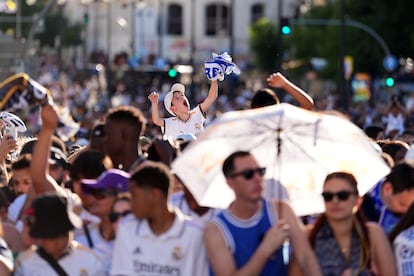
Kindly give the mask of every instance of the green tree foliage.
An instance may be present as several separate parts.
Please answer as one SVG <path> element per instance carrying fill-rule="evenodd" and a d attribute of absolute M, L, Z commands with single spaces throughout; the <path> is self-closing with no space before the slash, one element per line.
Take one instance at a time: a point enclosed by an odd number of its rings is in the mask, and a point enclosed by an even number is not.
<path fill-rule="evenodd" d="M 277 66 L 278 62 L 280 58 L 278 54 L 279 53 L 278 44 L 278 34 L 277 29 L 275 23 L 263 18 L 254 23 L 250 28 L 249 32 L 250 36 L 250 46 L 254 54 L 254 60 L 257 67 L 260 71 L 267 73 L 274 72 Z"/>
<path fill-rule="evenodd" d="M 21 15 L 24 17 L 30 17 L 40 12 L 42 8 L 47 1 L 48 0 L 37 0 L 38 4 L 31 6 L 27 5 L 25 0 L 21 0 L 23 1 L 20 1 L 22 6 L 21 9 Z M 15 31 L 16 33 L 16 23 L 0 23 L 0 29 L 3 33 L 11 29 Z M 21 26 L 22 35 L 23 37 L 27 37 L 31 27 L 31 23 L 28 23 L 24 22 Z M 14 20 L 16 20 L 16 14 L 1 14 L 2 17 L 8 17 Z"/>
<path fill-rule="evenodd" d="M 414 7 L 414 0 L 395 0 L 391 1 L 381 0 L 362 1 L 358 0 L 345 0 L 346 18 L 365 24 L 374 30 L 383 38 L 393 54 L 399 57 L 414 57 L 414 20 L 412 20 L 412 11 Z M 303 26 L 295 25 L 291 36 L 287 39 L 289 51 L 294 54 L 294 58 L 301 60 L 305 65 L 313 57 L 325 58 L 328 62 L 328 66 L 319 75 L 329 78 L 337 78 L 339 60 L 340 26 Z M 376 40 L 364 31 L 353 27 L 346 27 L 345 54 L 354 57 L 354 71 L 363 71 L 376 75 L 384 72 L 382 64 L 385 53 Z M 325 6 L 315 6 L 303 17 L 309 19 L 340 19 L 340 8 L 341 0 L 336 0 Z"/>
<path fill-rule="evenodd" d="M 80 23 L 70 25 L 66 17 L 62 17 L 60 13 L 58 12 L 46 16 L 44 26 L 44 31 L 36 35 L 36 38 L 40 40 L 41 46 L 55 47 L 55 37 L 60 36 L 62 42 L 62 46 L 73 46 L 80 45 L 82 42 L 81 36 L 82 28 L 82 24 Z"/>
<path fill-rule="evenodd" d="M 82 28 L 82 23 L 69 24 L 68 19 L 59 12 L 59 7 L 55 6 L 55 9 L 53 9 L 48 13 L 44 19 L 44 28 L 43 32 L 36 35 L 36 38 L 40 40 L 40 44 L 43 46 L 47 45 L 54 48 L 55 37 L 61 34 L 62 46 L 73 46 L 80 45 L 82 42 L 81 36 Z M 24 17 L 32 17 L 41 12 L 49 0 L 37 0 L 35 4 L 30 6 L 27 5 L 25 0 L 21 0 L 22 7 L 21 14 Z M 16 22 L 12 23 L 0 23 L 0 30 L 5 33 L 7 30 L 12 29 L 16 32 Z M 24 22 L 21 24 L 22 37 L 27 37 L 33 24 Z M 2 14 L 2 16 L 16 20 L 16 14 Z"/>

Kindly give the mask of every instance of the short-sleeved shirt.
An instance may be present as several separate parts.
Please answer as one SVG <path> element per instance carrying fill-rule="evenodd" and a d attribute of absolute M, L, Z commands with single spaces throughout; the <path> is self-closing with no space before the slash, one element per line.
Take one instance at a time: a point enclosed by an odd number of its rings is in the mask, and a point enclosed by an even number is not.
<path fill-rule="evenodd" d="M 65 270 L 68 275 L 79 275 L 98 276 L 105 275 L 103 263 L 99 257 L 91 250 L 73 241 L 72 244 L 72 248 L 68 254 L 57 260 L 60 266 Z M 36 247 L 34 246 L 20 254 L 16 262 L 14 275 L 19 276 L 28 275 L 26 276 L 54 275 L 58 275 L 48 262 L 41 257 L 36 251 Z"/>
<path fill-rule="evenodd" d="M 401 218 L 397 215 L 389 210 L 382 200 L 381 195 L 381 188 L 385 180 L 386 179 L 382 179 L 366 194 L 364 195 L 363 200 L 361 205 L 361 209 L 365 217 L 370 221 L 374 221 L 381 225 L 385 232 L 389 233 L 399 220 Z"/>
<path fill-rule="evenodd" d="M 186 133 L 191 133 L 197 136 L 204 131 L 204 123 L 206 119 L 205 113 L 201 109 L 200 104 L 198 106 L 191 110 L 189 119 L 187 121 L 183 121 L 176 116 L 164 119 L 164 126 L 161 131 L 168 137 L 172 137 L 174 140 L 179 134 Z"/>
<path fill-rule="evenodd" d="M 206 252 L 203 242 L 201 225 L 184 216 L 179 210 L 174 209 L 175 219 L 172 226 L 164 233 L 158 236 L 154 234 L 146 220 L 131 219 L 122 221 L 119 225 L 118 231 L 115 242 L 112 263 L 111 275 L 133 275 L 137 276 L 144 275 L 192 275 L 203 276 L 208 275 L 208 264 Z"/>
<path fill-rule="evenodd" d="M 91 224 L 93 223 L 83 226 L 88 228 L 90 240 L 91 244 L 90 244 L 86 233 L 85 228 L 75 229 L 74 239 L 82 245 L 91 249 L 98 255 L 103 262 L 105 266 L 105 270 L 109 273 L 112 256 L 114 240 L 107 241 L 100 233 L 99 228 L 99 223 Z"/>
<path fill-rule="evenodd" d="M 396 261 L 399 276 L 414 275 L 414 226 L 411 226 L 400 233 L 395 239 L 393 243 L 394 253 Z"/>

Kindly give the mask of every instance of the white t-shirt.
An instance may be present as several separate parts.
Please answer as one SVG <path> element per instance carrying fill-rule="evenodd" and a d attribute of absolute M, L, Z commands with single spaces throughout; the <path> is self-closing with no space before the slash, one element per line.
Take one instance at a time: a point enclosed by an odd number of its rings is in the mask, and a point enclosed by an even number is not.
<path fill-rule="evenodd" d="M 414 226 L 411 226 L 399 234 L 395 239 L 393 243 L 394 251 L 395 258 L 397 266 L 399 276 L 414 275 Z"/>
<path fill-rule="evenodd" d="M 206 119 L 205 115 L 202 111 L 200 105 L 191 110 L 189 119 L 186 121 L 181 120 L 176 116 L 164 119 L 164 128 L 162 128 L 162 132 L 168 137 L 172 137 L 174 140 L 179 134 L 186 133 L 191 133 L 197 136 L 204 131 L 204 123 Z"/>
<path fill-rule="evenodd" d="M 394 114 L 389 113 L 387 116 L 387 122 L 385 132 L 387 136 L 392 130 L 398 130 L 398 134 L 401 135 L 404 131 L 405 130 L 404 123 L 404 118 L 402 114 L 400 113 L 399 112 L 397 116 L 392 115 Z"/>
<path fill-rule="evenodd" d="M 191 210 L 184 196 L 184 192 L 183 193 L 182 191 L 171 194 L 169 198 L 169 201 L 171 205 L 178 208 L 185 215 L 192 218 L 192 219 L 201 223 L 204 225 L 209 221 L 217 214 L 221 211 L 223 210 L 215 208 L 210 208 L 204 215 L 200 216 L 198 214 Z"/>
<path fill-rule="evenodd" d="M 111 264 L 113 248 L 114 244 L 114 240 L 108 241 L 104 239 L 101 235 L 99 231 L 99 224 L 87 224 L 87 225 L 92 243 L 93 247 L 90 246 L 87 236 L 83 228 L 75 229 L 74 234 L 74 240 L 86 247 L 90 248 L 96 253 L 103 262 L 105 267 L 105 271 L 109 274 Z"/>
<path fill-rule="evenodd" d="M 74 241 L 72 243 L 73 248 L 70 253 L 58 260 L 59 265 L 65 270 L 68 275 L 79 275 L 98 276 L 105 275 L 103 263 L 97 255 L 91 250 L 80 245 Z M 25 275 L 30 276 L 57 275 L 57 274 L 47 261 L 40 257 L 36 252 L 36 247 L 33 247 L 20 254 L 16 262 L 14 275 L 19 276 Z"/>
<path fill-rule="evenodd" d="M 134 219 L 130 220 L 125 220 L 120 223 L 115 242 L 112 263 L 111 275 L 132 275 L 136 276 L 145 275 L 180 275 L 203 276 L 208 275 L 208 262 L 202 236 L 202 229 L 201 225 L 188 219 L 178 209 L 174 209 L 175 219 L 173 224 L 168 231 L 158 236 L 153 234 L 147 221 Z"/>

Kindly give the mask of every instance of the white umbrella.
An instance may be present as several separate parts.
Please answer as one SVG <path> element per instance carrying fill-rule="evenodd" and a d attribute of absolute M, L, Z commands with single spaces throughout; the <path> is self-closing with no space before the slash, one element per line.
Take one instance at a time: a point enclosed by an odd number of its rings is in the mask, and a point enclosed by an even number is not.
<path fill-rule="evenodd" d="M 222 164 L 226 157 L 237 150 L 248 150 L 256 157 L 260 164 L 267 168 L 266 178 L 273 178 L 279 180 L 288 190 L 291 204 L 297 215 L 312 214 L 322 212 L 324 207 L 321 196 L 323 181 L 327 174 L 336 171 L 345 171 L 353 173 L 357 177 L 360 194 L 367 192 L 375 183 L 389 172 L 389 168 L 382 159 L 373 144 L 361 129 L 348 120 L 339 116 L 309 111 L 285 103 L 258 109 L 227 112 L 211 123 L 196 141 L 192 142 L 186 149 L 172 164 L 172 168 L 192 193 L 199 204 L 205 206 L 226 208 L 234 198 L 233 192 L 227 185 L 221 170 Z"/>

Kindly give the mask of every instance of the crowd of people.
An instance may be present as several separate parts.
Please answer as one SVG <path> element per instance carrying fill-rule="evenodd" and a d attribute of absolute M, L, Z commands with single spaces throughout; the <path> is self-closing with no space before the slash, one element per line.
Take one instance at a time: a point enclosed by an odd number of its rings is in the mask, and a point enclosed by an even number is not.
<path fill-rule="evenodd" d="M 325 210 L 322 214 L 311 214 L 313 219 L 298 218 L 288 203 L 289 193 L 277 186 L 277 196 L 266 187 L 272 180 L 265 179 L 266 168 L 248 151 L 235 151 L 222 162 L 222 175 L 236 196 L 228 208 L 223 210 L 200 205 L 183 182 L 170 168 L 171 163 L 189 144 L 193 143 L 226 101 L 221 98 L 219 81 L 210 79 L 210 87 L 200 94 L 205 96 L 190 104 L 185 84 L 177 83 L 171 85 L 163 97 L 163 109 L 159 108 L 160 92 L 148 91 L 148 98 L 126 99 L 117 94 L 108 103 L 102 104 L 97 96 L 93 100 L 88 89 L 78 89 L 76 84 L 55 92 L 56 102 L 70 110 L 73 116 L 81 125 L 81 130 L 71 140 L 63 141 L 57 131 L 60 122 L 58 106 L 44 104 L 35 112 L 40 118 L 28 117 L 33 137 L 13 138 L 4 133 L 0 142 L 0 160 L 3 174 L 0 195 L 0 275 L 212 275 L 414 275 L 414 237 L 413 232 L 414 192 L 414 162 L 411 127 L 408 123 L 412 112 L 395 96 L 391 100 L 386 113 L 367 112 L 356 106 L 348 115 L 350 120 L 354 120 L 378 146 L 378 153 L 390 167 L 390 173 L 372 185 L 372 189 L 364 195 L 359 194 L 357 181 L 352 173 L 339 171 L 328 174 L 323 184 L 322 194 Z M 304 91 L 280 73 L 272 73 L 266 80 L 267 86 L 249 94 L 243 108 L 257 108 L 278 104 L 280 100 L 272 89 L 283 89 L 302 109 L 317 110 L 320 106 Z"/>

